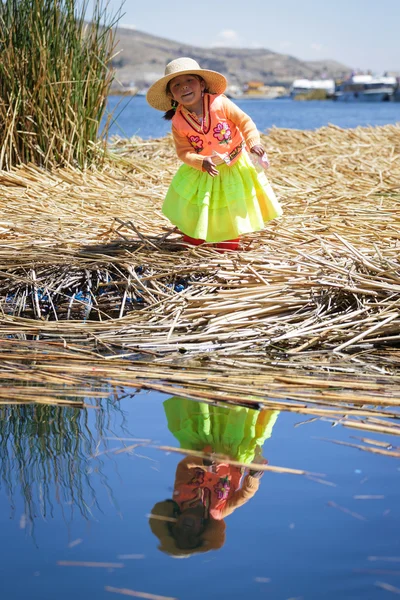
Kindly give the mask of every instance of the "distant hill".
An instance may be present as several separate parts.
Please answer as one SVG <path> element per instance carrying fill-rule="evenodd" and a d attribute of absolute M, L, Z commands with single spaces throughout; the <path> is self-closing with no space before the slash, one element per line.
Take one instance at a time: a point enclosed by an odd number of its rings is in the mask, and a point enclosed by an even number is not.
<path fill-rule="evenodd" d="M 120 52 L 113 62 L 117 72 L 117 79 L 124 85 L 134 84 L 139 87 L 147 86 L 164 73 L 165 66 L 169 61 L 181 56 L 189 56 L 198 61 L 201 67 L 219 71 L 227 77 L 230 84 L 242 85 L 251 80 L 257 80 L 269 85 L 283 85 L 288 86 L 297 78 L 319 78 L 323 74 L 330 78 L 339 77 L 350 70 L 348 67 L 332 60 L 320 61 L 302 61 L 292 56 L 278 53 L 265 49 L 223 48 L 219 47 L 207 48 L 193 46 L 158 37 L 132 29 L 120 27 L 117 32 L 118 44 L 117 48 Z"/>

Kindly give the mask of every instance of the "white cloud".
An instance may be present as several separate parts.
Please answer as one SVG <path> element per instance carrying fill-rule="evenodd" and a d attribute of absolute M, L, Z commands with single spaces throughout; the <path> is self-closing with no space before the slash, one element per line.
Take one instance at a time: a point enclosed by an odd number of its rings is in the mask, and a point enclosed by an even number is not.
<path fill-rule="evenodd" d="M 323 49 L 323 45 L 319 43 L 312 43 L 310 46 L 311 49 L 317 52 L 319 52 Z"/>
<path fill-rule="evenodd" d="M 233 40 L 237 40 L 238 38 L 239 37 L 237 32 L 233 30 L 222 30 L 218 35 L 221 39 L 233 41 Z"/>
<path fill-rule="evenodd" d="M 238 46 L 240 43 L 240 38 L 237 32 L 233 30 L 221 30 L 217 35 L 216 39 L 212 45 L 213 46 Z"/>
<path fill-rule="evenodd" d="M 136 25 L 132 24 L 122 24 L 121 22 L 120 27 L 121 28 L 135 30 L 137 29 Z"/>
<path fill-rule="evenodd" d="M 283 41 L 279 43 L 279 48 L 283 50 L 288 48 L 292 46 L 292 42 L 288 41 Z"/>

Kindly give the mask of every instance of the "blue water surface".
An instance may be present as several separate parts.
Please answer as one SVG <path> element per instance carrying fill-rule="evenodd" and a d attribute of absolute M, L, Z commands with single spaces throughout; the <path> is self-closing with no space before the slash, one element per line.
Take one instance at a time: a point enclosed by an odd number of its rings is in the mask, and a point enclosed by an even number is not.
<path fill-rule="evenodd" d="M 0 572 L 1 600 L 78 600 L 119 598 L 122 589 L 183 600 L 252 599 L 297 600 L 376 600 L 390 596 L 381 584 L 400 587 L 400 563 L 386 561 L 384 557 L 400 557 L 400 466 L 395 459 L 328 442 L 320 438 L 358 443 L 358 432 L 293 414 L 279 414 L 270 438 L 264 442 L 263 454 L 270 464 L 315 472 L 312 479 L 303 475 L 266 472 L 254 497 L 226 518 L 226 540 L 221 549 L 177 559 L 158 550 L 159 541 L 149 527 L 149 514 L 156 503 L 172 497 L 176 468 L 183 455 L 152 447 L 157 445 L 180 446 L 168 428 L 161 393 L 141 393 L 114 403 L 103 403 L 103 411 L 54 408 L 52 423 L 47 428 L 39 407 L 25 411 L 19 407 L 3 409 L 2 417 L 17 424 L 14 429 L 3 423 L 0 444 L 1 459 L 0 524 L 2 539 L 0 550 Z M 112 563 L 103 567 L 73 566 L 73 562 Z M 353 496 L 375 496 L 375 499 L 357 499 Z M 371 433 L 368 438 L 382 439 L 380 435 Z M 385 441 L 397 442 L 385 434 Z"/>
<path fill-rule="evenodd" d="M 264 132 L 273 127 L 307 130 L 312 130 L 331 124 L 344 128 L 353 128 L 359 126 L 371 126 L 400 123 L 400 103 L 391 102 L 373 103 L 346 103 L 330 101 L 294 101 L 290 99 L 260 100 L 254 99 L 236 100 L 239 107 L 251 116 L 260 131 Z M 110 134 L 122 137 L 130 137 L 136 135 L 145 139 L 163 137 L 170 131 L 170 123 L 165 121 L 162 117 L 163 113 L 150 107 L 143 96 L 127 97 L 109 96 L 108 109 L 114 113 L 115 121 L 110 130 Z"/>

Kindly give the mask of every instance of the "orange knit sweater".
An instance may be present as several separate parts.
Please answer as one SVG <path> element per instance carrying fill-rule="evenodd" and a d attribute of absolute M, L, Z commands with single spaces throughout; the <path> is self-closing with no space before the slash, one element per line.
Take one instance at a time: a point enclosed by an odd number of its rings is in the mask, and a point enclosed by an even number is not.
<path fill-rule="evenodd" d="M 241 468 L 227 463 L 219 463 L 211 470 L 203 465 L 202 459 L 193 457 L 187 457 L 178 464 L 175 481 L 173 499 L 181 509 L 196 505 L 200 502 L 205 503 L 207 499 L 210 516 L 217 520 L 223 519 L 238 507 L 244 504 L 255 494 L 259 487 L 259 479 L 248 474 L 244 478 L 240 486 L 243 473 Z"/>
<path fill-rule="evenodd" d="M 203 100 L 203 118 L 201 123 L 195 114 L 190 112 L 181 105 L 179 105 L 172 120 L 172 133 L 178 157 L 185 163 L 199 170 L 203 170 L 202 165 L 204 158 L 217 154 L 224 156 L 224 160 L 227 164 L 233 164 L 238 158 L 245 143 L 249 149 L 256 145 L 260 144 L 260 137 L 257 129 L 251 118 L 224 95 L 205 94 Z M 221 164 L 223 160 L 216 157 L 215 164 Z"/>

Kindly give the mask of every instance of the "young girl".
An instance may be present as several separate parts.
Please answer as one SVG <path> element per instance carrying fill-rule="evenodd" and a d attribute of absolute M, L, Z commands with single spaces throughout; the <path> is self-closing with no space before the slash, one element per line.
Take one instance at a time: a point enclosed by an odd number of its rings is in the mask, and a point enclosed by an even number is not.
<path fill-rule="evenodd" d="M 215 458 L 211 456 L 209 460 L 189 455 L 179 462 L 176 471 L 173 498 L 157 503 L 153 508 L 150 523 L 152 531 L 160 540 L 159 549 L 173 556 L 188 556 L 196 552 L 204 552 L 221 547 L 225 540 L 225 527 L 224 518 L 251 499 L 258 489 L 262 470 L 244 468 L 230 463 L 229 459 L 245 464 L 266 463 L 261 454 L 262 445 L 271 434 L 279 412 L 265 409 L 261 411 L 239 406 L 215 406 L 182 398 L 173 397 L 163 402 L 169 429 L 180 443 L 180 448 L 217 454 Z"/>
<path fill-rule="evenodd" d="M 172 121 L 172 132 L 178 156 L 184 163 L 173 178 L 162 208 L 163 212 L 183 233 L 185 242 L 197 245 L 206 242 L 216 243 L 217 247 L 235 250 L 238 246 L 238 236 L 263 229 L 265 222 L 281 215 L 282 211 L 264 172 L 258 172 L 249 157 L 248 151 L 262 159 L 266 158 L 256 126 L 249 116 L 223 95 L 227 84 L 225 77 L 217 72 L 200 68 L 195 60 L 186 57 L 176 59 L 167 65 L 164 76 L 149 88 L 146 101 L 153 107 L 166 112 L 165 118 Z"/>

